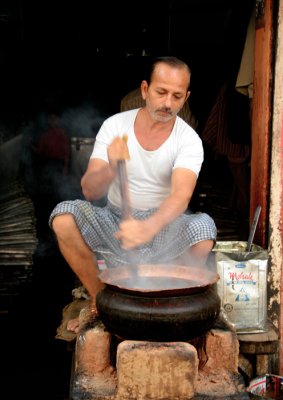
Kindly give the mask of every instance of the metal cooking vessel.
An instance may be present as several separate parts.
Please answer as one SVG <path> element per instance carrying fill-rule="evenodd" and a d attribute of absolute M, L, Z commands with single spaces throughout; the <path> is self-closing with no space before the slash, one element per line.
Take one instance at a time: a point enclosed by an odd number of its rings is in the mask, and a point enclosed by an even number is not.
<path fill-rule="evenodd" d="M 212 327 L 220 312 L 220 299 L 217 293 L 215 284 L 219 278 L 217 273 L 193 267 L 174 265 L 140 265 L 136 274 L 132 273 L 131 267 L 123 267 L 103 270 L 99 276 L 106 286 L 97 296 L 96 303 L 100 319 L 110 332 L 124 339 L 137 340 L 171 341 L 190 340 L 200 336 L 206 332 Z"/>

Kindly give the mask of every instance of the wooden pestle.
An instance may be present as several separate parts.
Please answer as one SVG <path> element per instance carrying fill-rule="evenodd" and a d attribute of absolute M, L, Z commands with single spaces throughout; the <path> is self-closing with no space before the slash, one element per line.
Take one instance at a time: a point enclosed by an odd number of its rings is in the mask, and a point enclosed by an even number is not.
<path fill-rule="evenodd" d="M 122 220 L 128 220 L 131 216 L 131 210 L 129 194 L 128 183 L 126 164 L 125 160 L 118 160 L 117 169 L 118 169 L 118 173 L 120 188 L 122 212 Z M 130 270 L 132 271 L 132 277 L 137 276 L 138 272 L 138 267 L 136 254 L 135 250 L 127 250 L 128 260 L 132 267 Z"/>
<path fill-rule="evenodd" d="M 120 187 L 120 191 L 122 203 L 122 219 L 125 220 L 130 218 L 131 214 L 130 200 L 129 197 L 128 182 L 126 166 L 126 164 L 125 160 L 118 160 L 118 164 L 117 166 L 118 170 L 118 174 Z"/>

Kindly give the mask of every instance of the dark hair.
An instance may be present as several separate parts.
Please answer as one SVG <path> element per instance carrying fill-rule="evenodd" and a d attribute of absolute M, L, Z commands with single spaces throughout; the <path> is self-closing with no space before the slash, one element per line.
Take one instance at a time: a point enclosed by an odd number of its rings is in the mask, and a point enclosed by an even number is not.
<path fill-rule="evenodd" d="M 182 68 L 186 69 L 190 78 L 191 72 L 191 71 L 188 65 L 183 61 L 176 57 L 172 56 L 160 56 L 153 59 L 148 72 L 147 81 L 149 85 L 152 79 L 152 76 L 155 70 L 157 65 L 160 63 L 164 63 L 174 68 Z"/>

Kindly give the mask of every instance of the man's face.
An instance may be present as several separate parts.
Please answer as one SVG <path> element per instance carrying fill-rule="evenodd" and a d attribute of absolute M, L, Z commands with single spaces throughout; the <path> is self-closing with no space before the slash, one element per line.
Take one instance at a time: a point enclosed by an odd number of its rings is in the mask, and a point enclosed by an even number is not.
<path fill-rule="evenodd" d="M 149 112 L 154 120 L 160 122 L 166 122 L 174 118 L 183 106 L 189 95 L 189 93 L 187 89 L 189 85 L 189 75 L 186 69 L 174 68 L 162 63 L 157 65 L 152 77 L 150 85 L 145 81 L 142 82 L 142 94 Z"/>

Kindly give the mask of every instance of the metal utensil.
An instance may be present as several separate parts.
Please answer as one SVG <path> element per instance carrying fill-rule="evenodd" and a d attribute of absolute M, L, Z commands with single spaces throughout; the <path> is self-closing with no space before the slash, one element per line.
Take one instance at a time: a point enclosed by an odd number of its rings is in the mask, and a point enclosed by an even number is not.
<path fill-rule="evenodd" d="M 247 244 L 246 250 L 247 252 L 251 251 L 251 249 L 255 233 L 259 218 L 261 210 L 261 206 L 257 206 L 256 210 L 255 211 L 253 222 L 251 227 Z"/>

